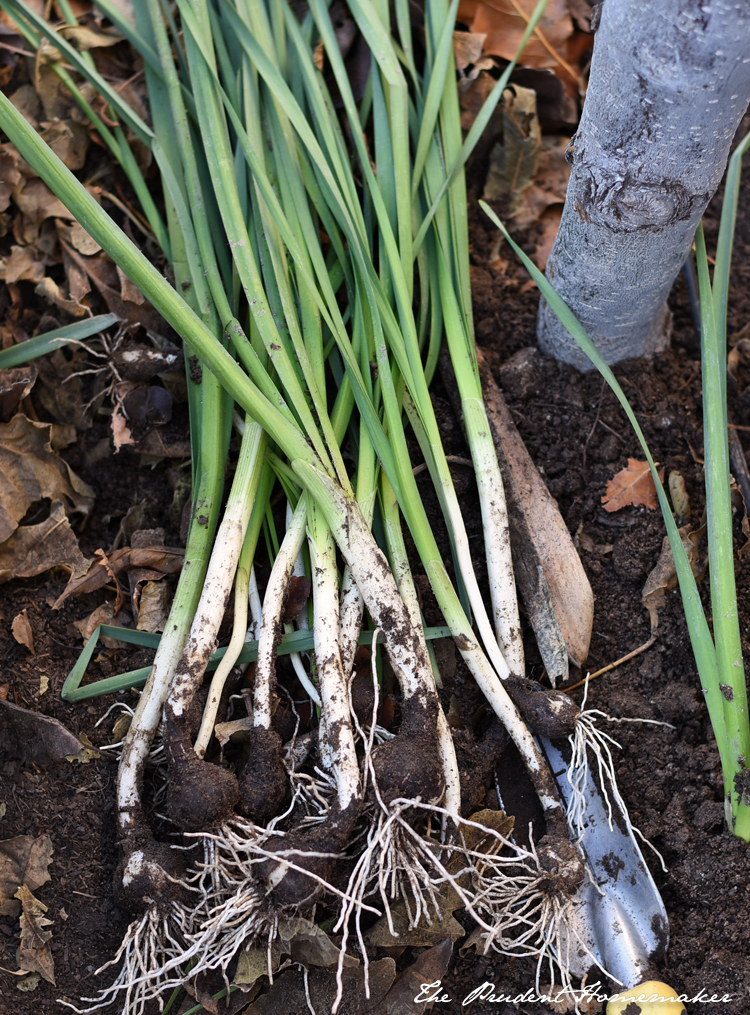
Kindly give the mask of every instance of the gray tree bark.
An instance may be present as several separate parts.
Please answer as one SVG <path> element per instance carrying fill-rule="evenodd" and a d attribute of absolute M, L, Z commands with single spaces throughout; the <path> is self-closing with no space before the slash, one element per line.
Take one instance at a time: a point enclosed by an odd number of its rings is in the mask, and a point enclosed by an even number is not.
<path fill-rule="evenodd" d="M 725 170 L 731 142 L 750 100 L 750 2 L 746 0 L 605 0 L 595 41 L 589 86 L 580 125 L 567 154 L 572 170 L 560 229 L 547 265 L 547 277 L 586 328 L 607 362 L 657 353 L 668 345 L 671 317 L 665 299 L 690 249 L 696 227 Z M 541 350 L 586 371 L 591 363 L 543 300 L 538 317 L 538 339 Z"/>

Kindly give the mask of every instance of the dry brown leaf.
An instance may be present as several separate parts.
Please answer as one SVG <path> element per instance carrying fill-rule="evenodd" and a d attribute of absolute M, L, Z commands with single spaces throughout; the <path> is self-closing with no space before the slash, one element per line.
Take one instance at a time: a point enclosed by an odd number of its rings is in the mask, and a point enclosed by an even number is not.
<path fill-rule="evenodd" d="M 77 578 L 86 572 L 91 560 L 83 556 L 61 500 L 52 503 L 49 519 L 35 525 L 19 527 L 7 541 L 0 546 L 0 584 L 17 577 L 31 577 L 56 567 L 63 567 L 70 573 L 72 578 Z"/>
<path fill-rule="evenodd" d="M 521 229 L 527 229 L 540 219 L 548 207 L 564 203 L 570 174 L 570 167 L 564 157 L 570 140 L 566 137 L 556 136 L 543 138 L 537 157 L 537 170 L 531 184 L 521 193 L 513 219 L 514 225 Z"/>
<path fill-rule="evenodd" d="M 461 31 L 453 31 L 453 46 L 457 67 L 463 71 L 467 66 L 476 64 L 481 58 L 487 34 Z"/>
<path fill-rule="evenodd" d="M 629 458 L 627 467 L 616 474 L 612 480 L 608 481 L 605 494 L 600 498 L 606 512 L 613 512 L 628 506 L 635 506 L 642 505 L 653 511 L 659 506 L 654 481 L 651 475 L 648 463 Z M 659 473 L 659 478 L 663 480 L 664 468 Z"/>
<path fill-rule="evenodd" d="M 86 256 L 91 256 L 97 253 L 102 249 L 100 244 L 77 222 L 73 224 L 70 233 L 70 241 L 73 247 Z"/>
<path fill-rule="evenodd" d="M 115 29 L 111 29 L 106 32 L 97 32 L 87 27 L 79 25 L 72 25 L 59 28 L 60 33 L 80 50 L 86 50 L 116 45 L 124 39 Z"/>
<path fill-rule="evenodd" d="M 13 191 L 13 199 L 21 212 L 25 217 L 38 225 L 47 218 L 52 217 L 68 220 L 72 220 L 73 216 L 57 197 L 52 192 L 41 179 L 35 178 L 22 181 Z"/>
<path fill-rule="evenodd" d="M 6 423 L 11 419 L 18 407 L 20 401 L 28 395 L 32 388 L 38 375 L 37 367 L 33 364 L 22 367 L 8 368 L 0 371 L 0 422 Z"/>
<path fill-rule="evenodd" d="M 664 536 L 658 561 L 648 576 L 642 592 L 641 601 L 648 611 L 651 619 L 652 635 L 658 627 L 658 612 L 662 608 L 666 592 L 676 587 L 678 580 L 672 551 L 668 536 Z M 700 561 L 698 551 L 699 544 L 706 530 L 705 525 L 698 529 L 690 531 L 688 525 L 679 529 L 682 543 L 695 578 L 699 580 L 705 568 L 705 563 Z"/>
<path fill-rule="evenodd" d="M 155 547 L 125 547 L 107 554 L 100 550 L 96 551 L 96 559 L 90 567 L 86 575 L 70 582 L 52 607 L 56 609 L 70 596 L 84 594 L 98 590 L 110 581 L 118 582 L 118 576 L 123 572 L 132 568 L 141 568 L 148 573 L 148 579 L 157 579 L 163 575 L 177 573 L 182 567 L 184 551 L 177 548 Z"/>
<path fill-rule="evenodd" d="M 690 516 L 690 502 L 683 475 L 675 470 L 669 473 L 668 482 L 668 486 L 673 507 L 677 516 L 680 521 L 686 521 Z"/>
<path fill-rule="evenodd" d="M 465 936 L 465 930 L 444 904 L 442 896 L 449 893 L 441 893 L 440 904 L 443 911 L 439 918 L 432 912 L 430 925 L 424 919 L 415 927 L 409 927 L 410 920 L 403 901 L 390 905 L 394 934 L 390 929 L 387 917 L 382 917 L 365 935 L 366 942 L 373 947 L 432 947 L 446 940 L 456 941 Z M 455 908 L 462 908 L 463 904 L 455 893 L 450 893 L 452 898 L 455 896 Z"/>
<path fill-rule="evenodd" d="M 25 646 L 31 654 L 35 654 L 32 629 L 27 614 L 27 610 L 25 609 L 14 617 L 11 627 L 12 634 L 16 642 Z"/>
<path fill-rule="evenodd" d="M 390 1015 L 416 1015 L 432 1007 L 431 999 L 436 999 L 438 1011 L 442 1002 L 450 1001 L 450 995 L 438 986 L 448 968 L 453 952 L 453 944 L 450 937 L 441 943 L 422 952 L 413 964 L 407 967 L 398 977 L 384 1000 L 381 1010 Z"/>
<path fill-rule="evenodd" d="M 483 52 L 501 57 L 506 60 L 514 59 L 530 17 L 535 7 L 535 0 L 516 0 L 517 4 L 527 14 L 526 18 L 519 14 L 511 0 L 460 0 L 457 21 L 467 25 L 472 32 L 487 34 Z M 560 56 L 564 55 L 566 42 L 573 33 L 573 25 L 565 0 L 548 0 L 547 6 L 538 26 L 547 41 Z M 535 34 L 528 42 L 518 62 L 520 66 L 557 69 L 559 63 Z"/>
<path fill-rule="evenodd" d="M 53 852 L 52 840 L 46 834 L 37 838 L 25 835 L 6 840 L 0 841 L 0 915 L 16 918 L 22 909 L 16 895 L 21 886 L 25 885 L 32 892 L 52 879 L 48 869 Z"/>
<path fill-rule="evenodd" d="M 511 211 L 515 212 L 515 205 L 521 192 L 530 184 L 537 171 L 537 158 L 541 143 L 541 131 L 536 112 L 536 96 L 533 90 L 515 85 L 505 91 L 503 97 L 503 141 L 492 149 L 488 174 L 483 196 L 485 200 L 495 200 L 504 195 L 516 196 L 516 201 L 511 202 Z"/>
<path fill-rule="evenodd" d="M 20 87 L 9 97 L 12 104 L 31 125 L 36 129 L 38 125 L 37 120 L 41 110 L 39 98 L 35 89 L 31 84 L 25 84 Z"/>
<path fill-rule="evenodd" d="M 336 966 L 340 956 L 340 950 L 320 927 L 312 921 L 302 918 L 290 922 L 293 935 L 289 938 L 288 943 L 282 946 L 282 954 L 286 953 L 290 954 L 293 962 L 298 962 L 308 967 L 313 966 L 326 968 Z M 358 959 L 345 954 L 343 961 L 344 967 L 355 967 L 359 965 Z"/>
<path fill-rule="evenodd" d="M 164 328 L 163 321 L 150 303 L 144 300 L 140 305 L 121 296 L 122 286 L 115 266 L 111 259 L 102 251 L 92 256 L 82 256 L 73 246 L 70 232 L 64 236 L 64 230 L 59 229 L 61 246 L 72 262 L 81 272 L 85 273 L 104 298 L 109 310 L 118 317 L 126 329 L 133 329 L 140 326 L 155 334 L 159 334 Z"/>
<path fill-rule="evenodd" d="M 36 294 L 45 298 L 59 308 L 76 317 L 83 317 L 87 312 L 87 308 L 75 299 L 66 297 L 63 291 L 51 277 L 45 276 L 36 288 Z"/>
<path fill-rule="evenodd" d="M 62 502 L 68 510 L 87 514 L 94 503 L 94 491 L 70 469 L 70 467 L 51 450 L 51 424 L 30 421 L 25 415 L 18 413 L 8 424 L 0 424 L 0 544 L 8 540 L 31 505 L 44 498 Z"/>
<path fill-rule="evenodd" d="M 112 625 L 116 623 L 113 603 L 106 602 L 97 607 L 88 617 L 73 622 L 73 626 L 78 630 L 85 644 L 99 625 Z M 110 648 L 118 648 L 120 644 L 117 640 L 101 634 L 101 641 L 104 646 Z"/>
<path fill-rule="evenodd" d="M 12 192 L 21 180 L 21 173 L 19 167 L 20 157 L 16 151 L 3 145 L 0 149 L 0 212 L 4 212 L 9 206 Z"/>
<path fill-rule="evenodd" d="M 79 431 L 89 429 L 95 408 L 87 404 L 80 372 L 87 368 L 87 353 L 84 347 L 69 346 L 68 348 L 56 350 L 52 353 L 38 359 L 39 383 L 35 393 L 44 408 L 59 424 L 74 424 Z"/>
<path fill-rule="evenodd" d="M 71 172 L 83 169 L 89 145 L 89 136 L 83 125 L 71 119 L 61 119 L 51 123 L 40 135 Z"/>
<path fill-rule="evenodd" d="M 39 252 L 36 247 L 13 245 L 8 260 L 4 263 L 0 260 L 0 278 L 4 279 L 7 285 L 20 281 L 30 281 L 36 283 L 40 283 L 44 276 L 47 261 L 43 256 L 40 261 L 36 256 Z"/>
<path fill-rule="evenodd" d="M 26 886 L 22 885 L 15 894 L 21 903 L 22 913 L 20 918 L 21 938 L 17 954 L 18 968 L 31 972 L 38 972 L 48 982 L 55 985 L 54 962 L 49 943 L 52 937 L 52 932 L 44 929 L 52 925 L 52 921 L 46 918 L 47 907 L 33 896 Z"/>
<path fill-rule="evenodd" d="M 139 596 L 138 609 L 137 630 L 153 633 L 164 632 L 174 592 L 173 586 L 168 579 L 161 581 L 148 581 L 144 584 Z"/>
<path fill-rule="evenodd" d="M 83 745 L 81 741 L 67 730 L 58 720 L 40 713 L 28 710 L 7 701 L 0 701 L 0 741 L 10 757 L 16 757 L 28 763 L 44 766 L 60 761 L 72 753 L 78 753 Z"/>
<path fill-rule="evenodd" d="M 145 298 L 141 292 L 122 270 L 119 266 L 116 265 L 117 273 L 120 283 L 120 291 L 122 299 L 140 305 L 145 302 Z"/>
<path fill-rule="evenodd" d="M 36 423 L 19 413 L 8 422 L 0 424 L 0 544 L 10 538 L 31 504 L 46 497 L 64 503 L 67 510 L 87 515 L 93 503 L 93 490 L 77 476 L 69 466 L 51 450 L 52 425 L 48 423 Z"/>
<path fill-rule="evenodd" d="M 475 78 L 464 78 L 459 81 L 459 93 L 461 112 L 461 125 L 463 129 L 468 131 L 474 122 L 486 99 L 496 84 L 495 79 L 487 71 L 483 71 Z M 502 129 L 502 109 L 495 108 L 485 133 L 489 137 L 497 137 Z"/>

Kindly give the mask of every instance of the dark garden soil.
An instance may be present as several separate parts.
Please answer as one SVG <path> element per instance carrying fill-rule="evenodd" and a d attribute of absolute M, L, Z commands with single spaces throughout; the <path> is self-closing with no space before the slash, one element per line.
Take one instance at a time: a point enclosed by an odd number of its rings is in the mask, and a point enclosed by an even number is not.
<path fill-rule="evenodd" d="M 724 830 L 720 765 L 689 644 L 678 591 L 667 593 L 653 647 L 591 683 L 588 704 L 613 716 L 660 720 L 672 726 L 623 724 L 607 727 L 623 747 L 616 757 L 619 786 L 634 822 L 664 856 L 667 874 L 649 850 L 644 852 L 670 916 L 670 945 L 664 965 L 653 972 L 682 993 L 732 994 L 732 1002 L 691 1008 L 737 1015 L 750 1011 L 750 909 L 748 905 L 748 847 Z M 638 647 L 650 637 L 649 615 L 641 603 L 642 588 L 659 555 L 665 530 L 659 513 L 640 506 L 607 515 L 600 501 L 608 480 L 641 452 L 615 399 L 595 372 L 586 375 L 537 355 L 515 355 L 533 345 L 538 294 L 520 267 L 498 276 L 487 266 L 495 232 L 473 211 L 472 243 L 473 287 L 477 335 L 528 448 L 576 538 L 597 602 L 588 668 L 593 672 Z M 49 909 L 57 987 L 42 982 L 33 993 L 20 993 L 9 970 L 17 968 L 18 921 L 0 916 L 0 1014 L 61 1012 L 56 999 L 90 995 L 107 983 L 112 971 L 96 977 L 95 970 L 114 955 L 128 922 L 112 900 L 112 878 L 118 859 L 114 813 L 115 760 L 102 755 L 85 764 L 65 761 L 44 769 L 0 745 L 0 837 L 50 835 L 54 846 L 50 881 L 35 893 Z M 109 593 L 69 600 L 57 611 L 51 607 L 66 582 L 64 573 L 54 572 L 35 579 L 11 581 L 0 588 L 0 684 L 8 683 L 8 701 L 59 719 L 73 733 L 87 735 L 96 747 L 111 742 L 113 716 L 95 726 L 116 698 L 112 697 L 67 706 L 58 693 L 82 646 L 73 622 L 90 614 Z M 651 362 L 628 362 L 615 368 L 659 464 L 684 475 L 694 527 L 699 527 L 703 505 L 699 351 L 681 281 L 673 294 L 674 326 L 671 350 Z M 111 548 L 125 511 L 145 501 L 141 528 L 165 526 L 167 546 L 179 543 L 179 527 L 168 517 L 175 477 L 167 462 L 145 468 L 134 450 L 111 454 L 106 423 L 97 421 L 66 454 L 71 465 L 96 491 L 96 506 L 80 536 L 83 553 Z M 525 796 L 510 749 L 498 754 L 502 739 L 493 735 L 492 719 L 449 645 L 442 645 L 444 707 L 454 702 L 466 794 L 472 809 L 497 806 L 494 776 L 515 786 L 520 811 Z M 476 1002 L 463 1008 L 462 998 L 486 980 L 505 994 L 524 993 L 534 982 L 534 962 L 460 953 L 459 941 L 443 987 L 451 1000 L 435 1006 L 440 1011 L 547 1012 L 543 1005 Z M 750 319 L 750 187 L 741 195 L 728 333 L 734 336 Z M 450 379 L 439 375 L 433 388 L 447 453 L 467 457 L 461 430 L 452 409 Z M 102 647 L 89 674 L 102 677 L 147 663 L 147 654 Z M 454 473 L 471 538 L 482 535 L 470 470 L 456 464 Z M 743 648 L 750 651 L 750 564 L 745 556 L 737 566 Z M 732 421 L 750 428 L 750 386 L 744 392 L 741 383 L 730 390 Z M 25 609 L 34 635 L 35 655 L 12 639 L 10 621 Z M 530 632 L 526 642 L 530 676 L 544 676 Z M 423 606 L 428 622 L 439 622 L 422 581 Z M 396 958 L 399 970 L 415 961 L 417 950 L 409 949 Z M 709 245 L 716 234 L 716 218 L 707 223 Z M 750 433 L 738 428 L 741 443 L 750 448 Z M 739 513 L 736 526 L 737 546 L 743 545 Z M 345 1002 L 342 1013 L 364 1010 Z M 570 684 L 583 674 L 572 670 Z"/>

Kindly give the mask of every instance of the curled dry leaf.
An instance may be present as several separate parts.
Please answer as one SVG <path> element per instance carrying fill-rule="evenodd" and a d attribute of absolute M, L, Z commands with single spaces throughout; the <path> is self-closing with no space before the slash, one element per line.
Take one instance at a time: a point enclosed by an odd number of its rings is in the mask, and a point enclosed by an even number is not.
<path fill-rule="evenodd" d="M 72 578 L 77 578 L 86 573 L 91 561 L 83 556 L 61 501 L 54 501 L 49 517 L 38 524 L 18 527 L 11 537 L 0 546 L 0 584 L 17 577 L 31 577 L 56 567 L 63 567 L 70 573 Z"/>
<path fill-rule="evenodd" d="M 24 885 L 33 892 L 51 879 L 48 869 L 54 851 L 51 838 L 45 835 L 35 838 L 31 836 L 22 835 L 11 839 L 0 841 L 0 915 L 17 918 L 21 910 L 21 905 L 16 896 L 20 887 Z"/>
<path fill-rule="evenodd" d="M 76 317 L 83 317 L 87 312 L 87 307 L 71 296 L 66 296 L 64 291 L 50 276 L 45 276 L 37 286 L 35 291 L 37 295 L 41 296 L 57 307 Z"/>
<path fill-rule="evenodd" d="M 476 64 L 481 58 L 486 37 L 486 33 L 476 33 L 461 31 L 453 31 L 453 45 L 456 64 L 460 71 L 464 71 L 468 66 Z"/>
<path fill-rule="evenodd" d="M 13 637 L 18 643 L 23 645 L 34 655 L 34 651 L 33 634 L 27 614 L 27 610 L 25 609 L 15 616 L 12 622 L 11 629 Z"/>
<path fill-rule="evenodd" d="M 117 44 L 124 39 L 115 29 L 111 29 L 106 32 L 97 32 L 85 26 L 77 25 L 70 25 L 59 28 L 60 33 L 78 49 L 83 51 L 95 48 L 109 47 Z"/>
<path fill-rule="evenodd" d="M 137 630 L 153 633 L 164 632 L 174 591 L 173 585 L 169 579 L 159 581 L 148 581 L 144 584 L 139 598 L 138 607 Z"/>
<path fill-rule="evenodd" d="M 54 962 L 49 943 L 52 937 L 52 932 L 45 929 L 53 924 L 45 915 L 48 907 L 36 899 L 26 886 L 22 885 L 16 893 L 16 898 L 20 900 L 22 909 L 20 920 L 21 937 L 17 955 L 19 968 L 29 972 L 38 972 L 48 983 L 55 984 L 54 969 Z"/>
<path fill-rule="evenodd" d="M 85 644 L 99 625 L 108 625 L 129 626 L 130 616 L 122 612 L 115 616 L 114 603 L 106 602 L 97 607 L 88 617 L 73 622 L 73 626 L 78 630 Z M 102 634 L 100 638 L 102 644 L 108 648 L 119 648 L 120 644 L 117 640 Z"/>
<path fill-rule="evenodd" d="M 20 281 L 29 281 L 35 283 L 40 283 L 44 277 L 47 261 L 43 256 L 40 260 L 36 256 L 39 252 L 36 247 L 13 245 L 8 259 L 4 262 L 0 259 L 0 278 L 4 279 L 7 285 Z"/>
<path fill-rule="evenodd" d="M 656 510 L 658 503 L 655 485 L 651 475 L 648 463 L 629 458 L 627 467 L 616 474 L 607 484 L 605 494 L 600 498 L 606 512 L 613 512 L 628 506 L 635 506 L 642 505 L 651 510 Z M 664 473 L 664 468 L 659 471 L 659 478 L 663 481 Z"/>
<path fill-rule="evenodd" d="M 483 196 L 485 200 L 495 200 L 503 195 L 512 195 L 511 210 L 512 215 L 520 199 L 520 194 L 531 182 L 537 171 L 537 158 L 541 143 L 541 131 L 536 112 L 536 96 L 534 91 L 517 85 L 505 90 L 503 97 L 503 141 L 492 149 L 488 174 Z"/>
<path fill-rule="evenodd" d="M 121 573 L 132 568 L 142 568 L 149 572 L 149 579 L 153 580 L 163 575 L 177 573 L 182 567 L 184 551 L 178 548 L 166 548 L 162 545 L 153 547 L 125 547 L 108 554 L 101 550 L 96 551 L 97 559 L 91 565 L 86 575 L 70 582 L 55 603 L 53 608 L 57 609 L 69 596 L 89 593 L 98 590 L 110 581 L 116 581 Z"/>
<path fill-rule="evenodd" d="M 679 520 L 686 521 L 690 516 L 690 502 L 683 475 L 675 470 L 669 473 L 668 481 L 668 485 L 670 496 L 674 510 Z"/>
<path fill-rule="evenodd" d="M 50 424 L 34 422 L 22 414 L 17 414 L 8 424 L 0 424 L 0 544 L 9 539 L 32 504 L 45 498 L 64 504 L 67 510 L 87 514 L 94 503 L 94 491 L 71 470 L 67 464 L 51 450 L 52 428 Z"/>
<path fill-rule="evenodd" d="M 669 538 L 665 535 L 658 561 L 648 576 L 642 592 L 641 601 L 650 614 L 652 634 L 658 628 L 658 612 L 663 605 L 666 592 L 676 587 L 678 579 Z M 700 560 L 698 549 L 706 529 L 706 525 L 692 531 L 686 526 L 678 530 L 689 562 L 696 580 L 700 580 L 705 569 L 705 563 Z"/>
<path fill-rule="evenodd" d="M 83 125 L 71 119 L 63 119 L 52 122 L 40 135 L 61 160 L 69 170 L 74 171 L 82 169 L 84 165 L 89 144 L 89 137 Z"/>

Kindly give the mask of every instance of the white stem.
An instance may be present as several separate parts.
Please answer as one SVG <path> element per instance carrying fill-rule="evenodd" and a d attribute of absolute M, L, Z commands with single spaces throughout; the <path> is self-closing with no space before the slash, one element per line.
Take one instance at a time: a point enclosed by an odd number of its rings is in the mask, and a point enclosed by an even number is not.
<path fill-rule="evenodd" d="M 341 625 L 340 638 L 341 655 L 344 672 L 348 677 L 352 672 L 360 634 L 361 630 L 364 611 L 364 602 L 354 579 L 350 568 L 346 566 L 342 581 L 340 597 L 340 621 Z"/>
<path fill-rule="evenodd" d="M 254 563 L 250 570 L 248 588 L 248 601 L 250 613 L 250 623 L 247 630 L 246 641 L 258 640 L 262 618 L 262 603 L 258 589 Z"/>
<path fill-rule="evenodd" d="M 499 646 L 491 625 L 475 574 L 465 526 L 450 472 L 442 447 L 431 444 L 422 425 L 413 402 L 407 393 L 404 398 L 404 407 L 414 432 L 417 437 L 450 531 L 459 569 L 466 588 L 482 642 L 494 668 L 503 680 L 510 675 L 511 670 Z"/>
<path fill-rule="evenodd" d="M 418 598 L 403 538 L 395 497 L 389 483 L 382 476 L 383 502 L 383 522 L 386 539 L 399 592 L 409 614 L 412 625 L 421 628 L 422 622 Z M 445 792 L 442 803 L 453 819 L 459 819 L 461 807 L 460 777 L 453 739 L 442 706 L 438 699 L 437 738 L 439 751 L 445 783 Z M 391 503 L 385 503 L 386 498 L 391 499 Z"/>
<path fill-rule="evenodd" d="M 524 656 L 517 596 L 512 562 L 508 516 L 504 488 L 489 421 L 483 404 L 478 398 L 463 398 L 462 410 L 475 473 L 483 522 L 486 561 L 496 636 L 511 673 L 521 677 L 524 673 Z"/>
<path fill-rule="evenodd" d="M 183 715 L 201 681 L 228 603 L 258 483 L 266 439 L 264 432 L 258 424 L 247 422 L 242 440 L 240 457 L 222 522 L 219 528 L 210 560 L 200 600 L 187 642 L 170 687 L 167 705 L 176 718 Z"/>
<path fill-rule="evenodd" d="M 308 536 L 313 580 L 315 659 L 325 719 L 325 733 L 320 742 L 321 759 L 326 769 L 333 773 L 336 782 L 339 805 L 342 811 L 361 796 L 360 776 L 350 716 L 348 688 L 342 665 L 339 649 L 340 626 L 336 553 L 333 537 L 318 508 L 310 502 Z"/>
<path fill-rule="evenodd" d="M 347 678 L 351 675 L 361 632 L 364 607 L 362 595 L 347 564 L 343 577 L 340 598 L 341 636 L 341 654 L 344 671 Z M 374 511 L 376 492 L 374 491 L 359 504 L 366 523 L 371 528 Z"/>
<path fill-rule="evenodd" d="M 117 803 L 119 828 L 126 833 L 136 826 L 140 809 L 140 784 L 144 765 L 160 722 L 165 701 L 167 697 L 174 672 L 181 657 L 189 631 L 190 618 L 180 608 L 182 598 L 191 591 L 190 569 L 203 567 L 205 559 L 185 562 L 170 614 L 170 621 L 160 640 L 148 679 L 135 710 L 123 748 L 117 776 Z"/>
<path fill-rule="evenodd" d="M 200 729 L 194 745 L 194 749 L 199 758 L 204 758 L 212 735 L 221 698 L 226 680 L 244 646 L 247 627 L 248 599 L 247 592 L 249 576 L 243 567 L 238 567 L 235 585 L 235 605 L 233 629 L 229 646 L 213 676 L 204 710 Z"/>
<path fill-rule="evenodd" d="M 294 565 L 304 541 L 307 512 L 307 497 L 302 494 L 273 565 L 267 586 L 263 604 L 254 687 L 254 724 L 270 731 L 272 715 L 272 699 L 278 642 L 282 631 L 282 611 Z"/>
<path fill-rule="evenodd" d="M 362 594 L 366 607 L 376 626 L 381 627 L 387 652 L 405 698 L 415 697 L 425 705 L 434 695 L 432 671 L 421 626 L 414 628 L 399 594 L 393 575 L 368 526 L 352 493 L 347 493 L 323 472 L 297 458 L 291 465 L 323 512 L 344 558 Z"/>
<path fill-rule="evenodd" d="M 304 668 L 304 664 L 299 653 L 290 653 L 289 657 L 296 675 L 301 684 L 315 704 L 320 708 L 321 702 L 318 692 Z M 297 556 L 292 573 L 294 577 L 305 577 L 304 559 L 301 551 Z M 297 628 L 301 630 L 309 629 L 306 609 L 303 609 L 296 619 Z M 287 501 L 286 514 L 286 528 L 290 526 L 293 515 L 290 503 Z M 293 624 L 285 624 L 285 633 L 291 633 L 294 629 Z"/>

